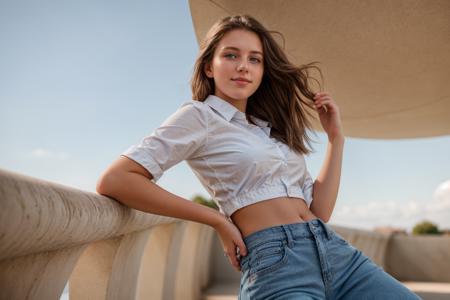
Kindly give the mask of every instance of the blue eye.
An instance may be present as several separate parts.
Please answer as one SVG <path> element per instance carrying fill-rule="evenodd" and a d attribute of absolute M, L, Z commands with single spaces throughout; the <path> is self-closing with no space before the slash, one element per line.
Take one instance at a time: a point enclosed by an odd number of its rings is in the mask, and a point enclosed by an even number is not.
<path fill-rule="evenodd" d="M 256 62 L 259 63 L 262 61 L 258 58 L 252 58 L 250 59 Z"/>
<path fill-rule="evenodd" d="M 232 56 L 236 57 L 236 55 L 234 54 L 226 54 L 225 57 L 229 57 Z"/>
<path fill-rule="evenodd" d="M 262 60 L 256 57 L 251 57 L 250 60 L 252 63 L 261 63 L 262 61 Z M 224 57 L 232 58 L 236 58 L 238 56 L 235 54 L 229 53 L 231 54 L 225 54 Z"/>

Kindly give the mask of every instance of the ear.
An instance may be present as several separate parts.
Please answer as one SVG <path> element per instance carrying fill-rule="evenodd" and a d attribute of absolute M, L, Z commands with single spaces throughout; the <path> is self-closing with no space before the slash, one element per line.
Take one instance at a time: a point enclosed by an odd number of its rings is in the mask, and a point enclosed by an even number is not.
<path fill-rule="evenodd" d="M 209 78 L 213 78 L 213 73 L 211 69 L 210 63 L 206 63 L 204 69 L 204 71 L 207 77 Z"/>

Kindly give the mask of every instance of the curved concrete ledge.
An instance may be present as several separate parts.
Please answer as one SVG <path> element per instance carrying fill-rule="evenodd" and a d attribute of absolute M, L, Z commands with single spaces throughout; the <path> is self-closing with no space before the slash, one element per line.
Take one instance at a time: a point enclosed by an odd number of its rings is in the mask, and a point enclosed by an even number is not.
<path fill-rule="evenodd" d="M 0 260 L 40 252 L 73 247 L 78 245 L 106 239 L 132 232 L 145 229 L 155 225 L 179 221 L 173 218 L 146 213 L 129 208 L 118 202 L 97 194 L 83 191 L 16 173 L 0 169 L 0 197 L 2 208 L 0 212 Z"/>
<path fill-rule="evenodd" d="M 0 198 L 2 206 L 0 213 L 0 299 L 58 299 L 70 277 L 69 292 L 72 299 L 198 299 L 201 294 L 201 288 L 208 284 L 209 272 L 208 258 L 210 254 L 213 229 L 206 225 L 142 212 L 131 209 L 109 198 L 8 171 L 0 169 Z"/>
<path fill-rule="evenodd" d="M 229 287 L 228 295 L 233 296 L 238 291 L 240 274 L 234 270 L 222 253 L 220 242 L 216 232 L 210 227 L 203 224 L 140 212 L 129 208 L 109 198 L 7 171 L 0 170 L 0 199 L 2 206 L 0 213 L 0 299 L 58 299 L 70 277 L 70 299 L 175 299 L 192 300 L 204 298 L 215 299 L 217 290 L 224 291 L 224 285 Z M 399 280 L 420 281 L 450 282 L 450 237 L 390 235 L 332 225 L 333 229 L 355 247 L 359 249 Z"/>

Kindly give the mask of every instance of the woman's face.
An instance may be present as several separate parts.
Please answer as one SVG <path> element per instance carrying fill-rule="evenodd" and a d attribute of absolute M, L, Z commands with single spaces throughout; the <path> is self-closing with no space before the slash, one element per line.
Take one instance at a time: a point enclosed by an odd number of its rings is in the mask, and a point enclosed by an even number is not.
<path fill-rule="evenodd" d="M 217 45 L 211 64 L 205 68 L 206 75 L 210 78 L 214 78 L 215 86 L 215 95 L 227 101 L 234 102 L 246 101 L 258 88 L 262 80 L 264 70 L 262 45 L 258 35 L 253 32 L 241 29 L 235 29 L 226 33 Z M 248 81 L 239 81 L 238 78 L 242 78 Z"/>

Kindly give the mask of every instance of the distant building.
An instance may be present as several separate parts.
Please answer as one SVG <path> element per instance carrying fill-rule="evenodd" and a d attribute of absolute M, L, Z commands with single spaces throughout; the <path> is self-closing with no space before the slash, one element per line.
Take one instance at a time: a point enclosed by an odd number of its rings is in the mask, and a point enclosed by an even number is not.
<path fill-rule="evenodd" d="M 380 227 L 376 227 L 372 230 L 375 232 L 385 234 L 402 234 L 407 235 L 407 233 L 405 229 L 397 227 L 387 226 L 378 226 Z"/>

